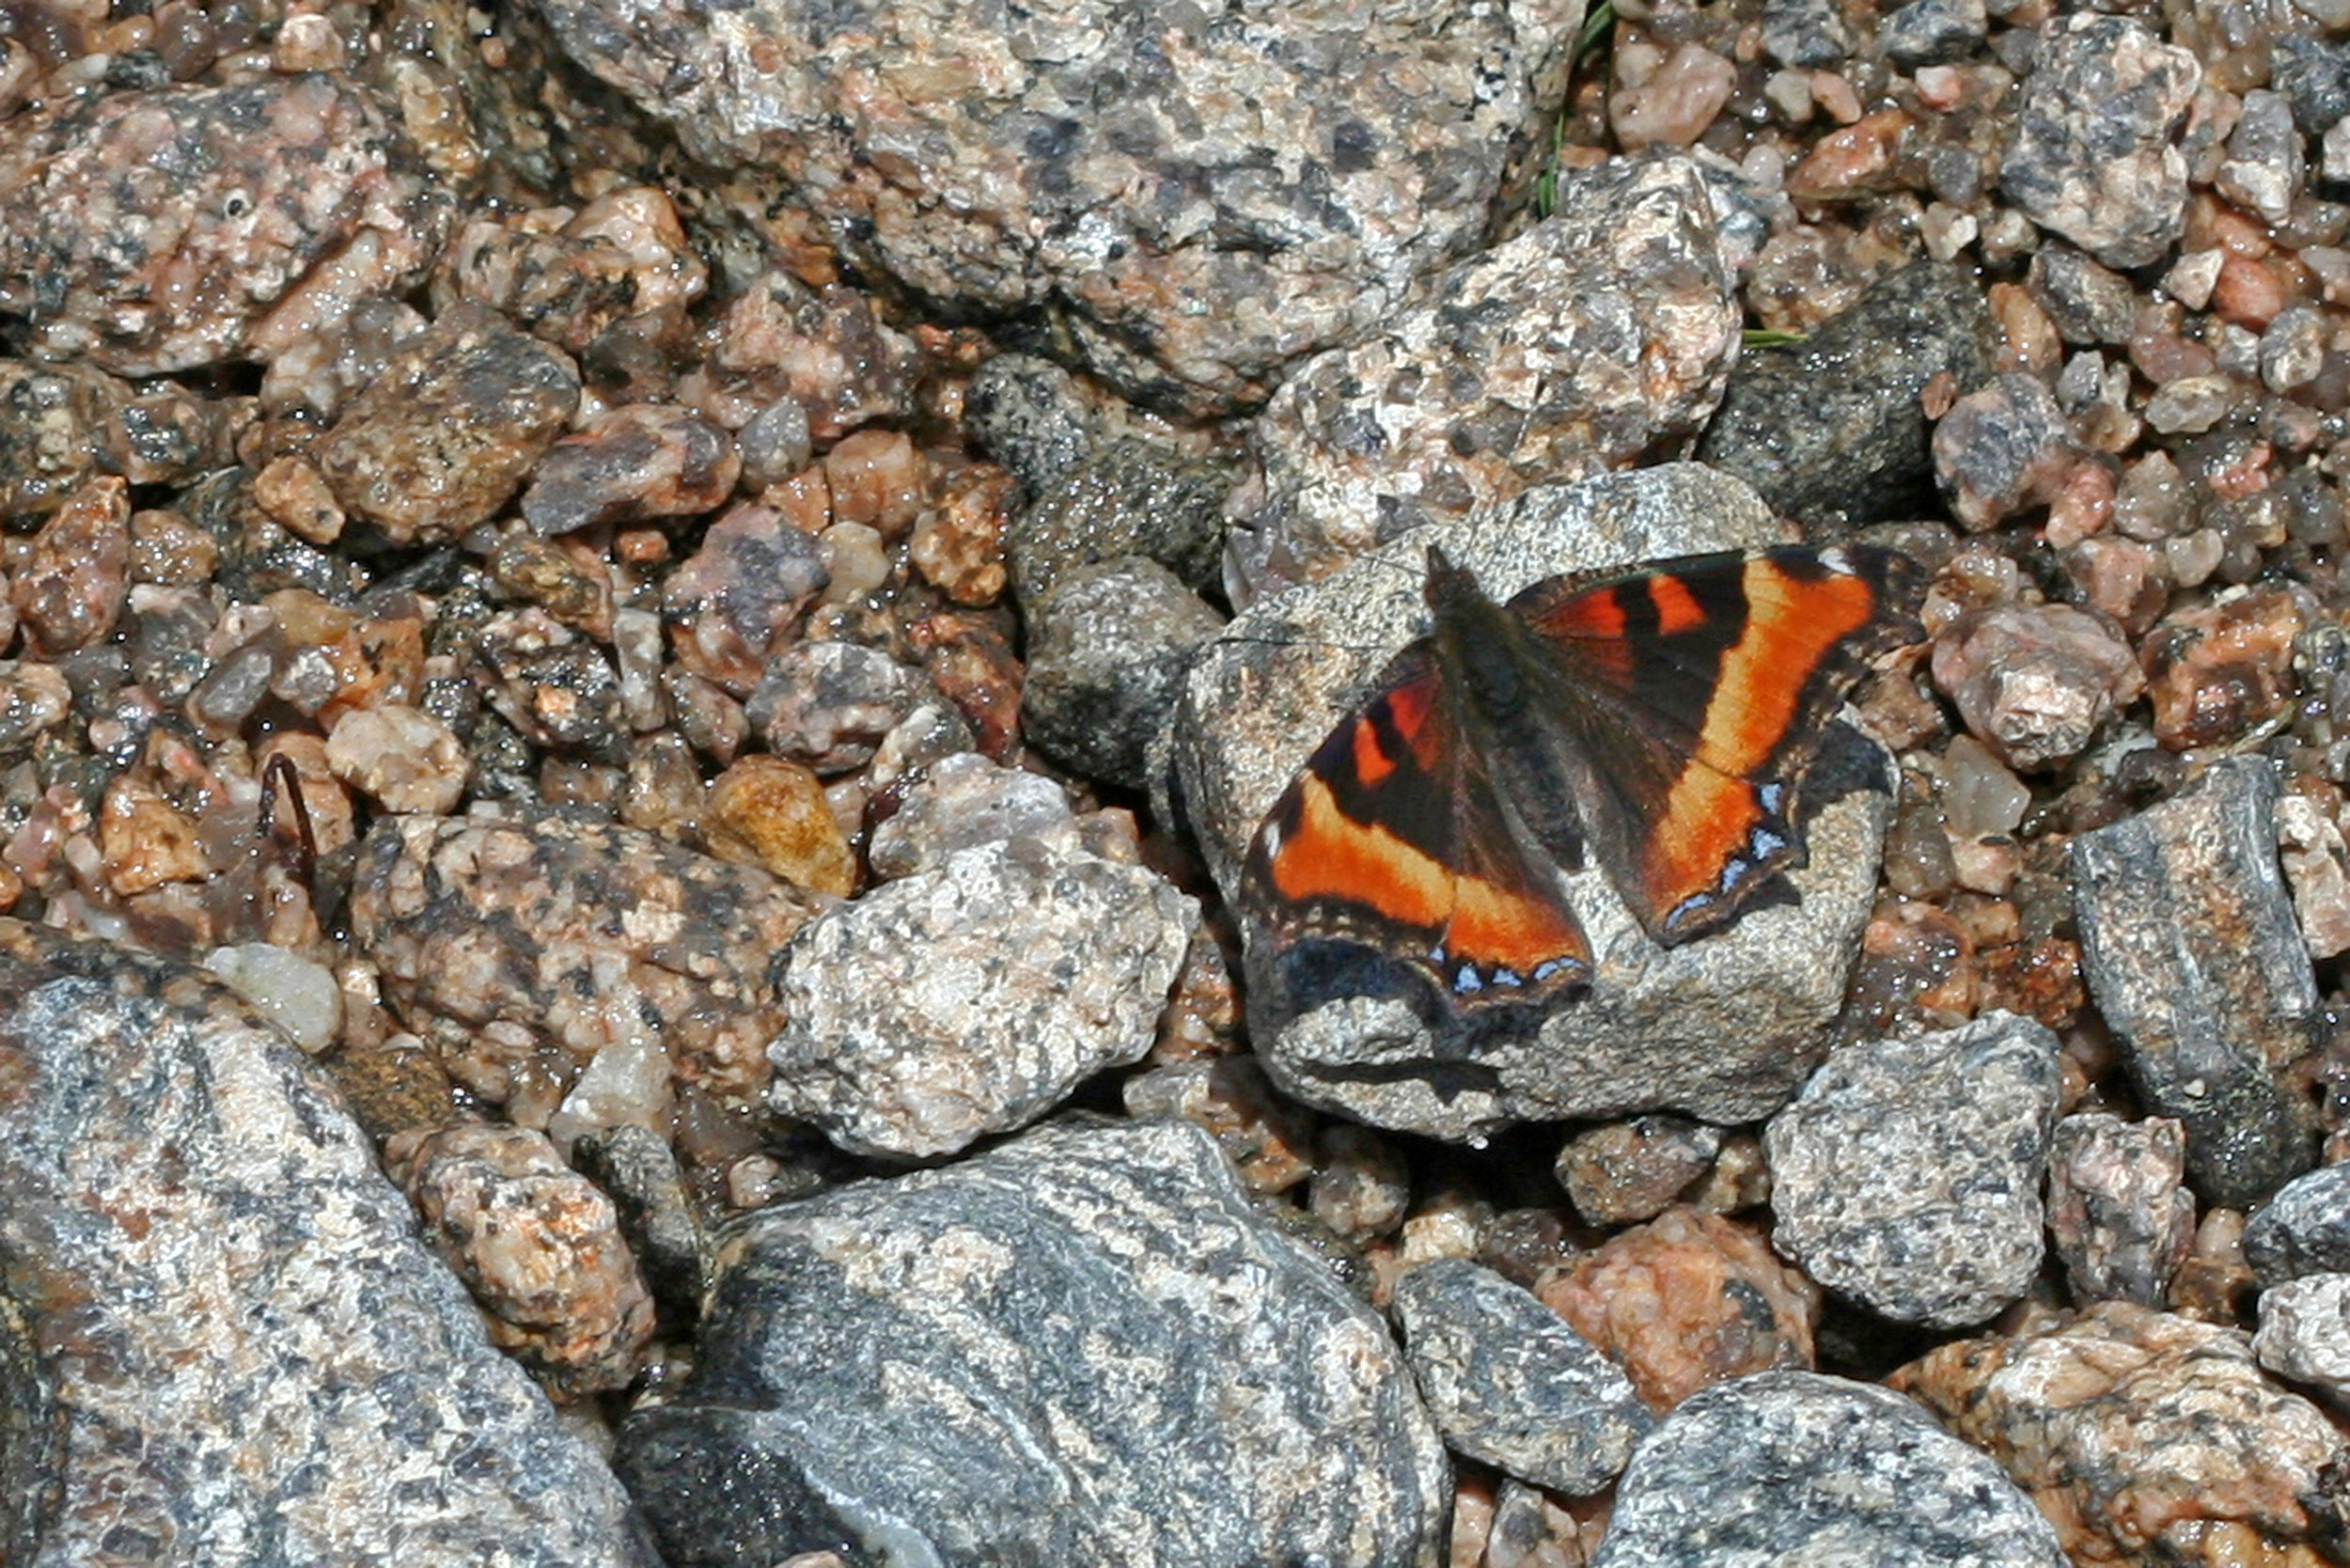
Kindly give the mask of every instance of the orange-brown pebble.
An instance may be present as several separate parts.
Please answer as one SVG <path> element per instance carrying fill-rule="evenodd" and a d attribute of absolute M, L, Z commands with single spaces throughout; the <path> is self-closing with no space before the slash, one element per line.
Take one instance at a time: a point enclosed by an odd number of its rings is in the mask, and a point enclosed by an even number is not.
<path fill-rule="evenodd" d="M 2147 674 L 2146 692 L 2153 705 L 2154 736 L 2166 746 L 2178 749 L 2232 743 L 2275 714 L 2296 690 L 2293 666 L 2295 641 L 2309 623 L 2309 607 L 2301 595 L 2285 588 L 2260 588 L 2225 603 L 2188 606 L 2165 619 L 2146 638 L 2138 651 Z"/>
<path fill-rule="evenodd" d="M 319 470 L 306 457 L 287 455 L 272 459 L 253 480 L 253 498 L 264 514 L 290 532 L 315 544 L 330 544 L 341 535 L 347 517 Z"/>
<path fill-rule="evenodd" d="M 956 471 L 943 482 L 936 503 L 916 525 L 911 548 L 912 562 L 922 576 L 958 604 L 979 607 L 996 602 L 1007 585 L 1004 539 L 1018 482 L 1007 470 L 991 463 L 976 463 Z"/>
<path fill-rule="evenodd" d="M 1794 199 L 1821 201 L 1853 197 L 1879 188 L 1893 169 L 1901 138 L 1912 121 L 1901 109 L 1888 109 L 1866 115 L 1852 124 L 1825 137 L 1783 177 L 1785 189 Z"/>
<path fill-rule="evenodd" d="M 131 572 L 135 582 L 163 586 L 192 586 L 209 580 L 219 564 L 219 546 L 213 539 L 175 510 L 141 510 L 130 518 Z"/>
<path fill-rule="evenodd" d="M 1718 1215 L 1678 1205 L 1649 1223 L 1622 1232 L 1536 1286 L 1536 1294 L 1593 1344 L 1622 1365 L 1643 1402 L 1661 1414 L 1699 1389 L 1731 1377 L 1771 1369 L 1811 1367 L 1819 1287 L 1778 1261 L 1761 1233 Z"/>
<path fill-rule="evenodd" d="M 2230 254 L 2223 262 L 2210 303 L 2212 310 L 2223 320 L 2257 332 L 2265 328 L 2287 304 L 2286 291 L 2274 272 L 2264 262 Z"/>
<path fill-rule="evenodd" d="M 1999 282 L 1990 287 L 1986 297 L 2003 340 L 1999 367 L 2002 370 L 2022 369 L 2044 375 L 2053 372 L 2061 362 L 2064 347 L 2055 323 L 2036 299 L 2022 286 Z"/>
<path fill-rule="evenodd" d="M 127 601 L 131 551 L 128 489 L 121 478 L 107 475 L 84 483 L 41 527 L 24 564 L 14 572 L 8 586 L 30 651 L 47 658 L 71 652 L 108 636 Z"/>
<path fill-rule="evenodd" d="M 855 880 L 855 859 L 813 771 L 796 762 L 761 753 L 741 758 L 713 781 L 702 824 L 706 849 L 718 858 L 760 868 L 799 887 L 838 896 L 850 894 Z"/>
<path fill-rule="evenodd" d="M 903 432 L 868 429 L 847 435 L 828 451 L 822 462 L 831 491 L 834 520 L 866 525 L 893 541 L 911 526 L 926 503 L 927 462 Z"/>
<path fill-rule="evenodd" d="M 109 885 L 118 895 L 131 896 L 169 883 L 197 880 L 209 874 L 212 868 L 200 841 L 196 823 L 151 788 L 124 774 L 107 786 L 100 812 L 99 836 L 102 865 Z"/>

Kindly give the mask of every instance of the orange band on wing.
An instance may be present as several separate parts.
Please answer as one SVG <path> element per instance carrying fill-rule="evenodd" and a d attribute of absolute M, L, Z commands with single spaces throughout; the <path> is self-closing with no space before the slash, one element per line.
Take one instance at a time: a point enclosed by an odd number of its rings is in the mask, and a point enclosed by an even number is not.
<path fill-rule="evenodd" d="M 1647 579 L 1646 587 L 1657 619 L 1657 632 L 1667 635 L 1681 633 L 1701 625 L 1710 618 L 1682 580 L 1668 574 L 1659 574 Z"/>
<path fill-rule="evenodd" d="M 1534 978 L 1543 966 L 1565 958 L 1588 964 L 1590 949 L 1581 929 L 1560 905 L 1527 898 L 1481 879 L 1464 877 L 1456 884 L 1456 905 L 1446 934 L 1446 948 L 1454 960 L 1465 960 L 1486 969 L 1508 968 L 1526 980 Z"/>
<path fill-rule="evenodd" d="M 1763 767 L 1796 722 L 1813 673 L 1842 639 L 1868 622 L 1875 612 L 1876 597 L 1869 582 L 1846 572 L 1798 580 L 1760 557 L 1747 566 L 1746 588 L 1751 616 L 1738 643 L 1725 652 L 1703 722 L 1697 763 L 1684 769 L 1672 790 L 1650 847 L 1647 870 L 1650 886 L 1667 909 L 1692 896 L 1712 892 L 1724 868 L 1744 853 L 1761 813 L 1745 776 Z"/>

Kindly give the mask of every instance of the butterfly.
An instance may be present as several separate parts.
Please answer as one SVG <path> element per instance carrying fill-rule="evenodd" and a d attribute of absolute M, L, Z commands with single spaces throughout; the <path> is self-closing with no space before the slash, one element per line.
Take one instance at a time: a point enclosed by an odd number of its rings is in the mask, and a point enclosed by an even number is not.
<path fill-rule="evenodd" d="M 1912 616 L 1920 575 L 1906 557 L 1872 547 L 1788 548 L 1678 557 L 1627 574 L 1546 578 L 1501 604 L 1432 545 L 1424 591 L 1434 628 L 1398 653 L 1278 797 L 1255 835 L 1243 866 L 1237 902 L 1277 961 L 1323 977 L 1297 988 L 1316 995 L 1383 959 L 1419 976 L 1458 1017 L 1502 1004 L 1540 1005 L 1591 981 L 1592 949 L 1559 880 L 1594 860 L 1650 937 L 1669 948 L 1731 925 L 1782 870 L 1804 864 L 1805 788 L 1842 698 L 1875 656 L 1923 635 Z"/>

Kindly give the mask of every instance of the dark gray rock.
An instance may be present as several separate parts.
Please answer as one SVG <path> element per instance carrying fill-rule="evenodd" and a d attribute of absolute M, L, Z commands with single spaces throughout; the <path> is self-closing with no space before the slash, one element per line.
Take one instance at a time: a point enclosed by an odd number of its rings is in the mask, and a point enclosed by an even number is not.
<path fill-rule="evenodd" d="M 1206 1133 L 1185 1122 L 1115 1123 L 1082 1118 L 1039 1129 L 974 1159 L 889 1182 L 868 1182 L 753 1215 L 728 1241 L 695 1375 L 675 1400 L 630 1418 L 615 1460 L 653 1523 L 670 1568 L 737 1568 L 831 1547 L 856 1562 L 929 1561 L 947 1567 L 1100 1562 L 1237 1568 L 1277 1562 L 1435 1568 L 1449 1518 L 1449 1466 L 1384 1323 L 1250 1200 Z"/>
<path fill-rule="evenodd" d="M 2336 1164 L 2312 1170 L 2284 1184 L 2247 1225 L 2243 1239 L 2245 1256 L 2264 1288 L 2314 1274 L 2350 1274 L 2350 1164 Z"/>
<path fill-rule="evenodd" d="M 1801 346 L 1743 357 L 1699 447 L 1700 458 L 1748 481 L 1775 510 L 1807 521 L 1856 524 L 1914 513 L 1932 499 L 1931 430 L 1919 402 L 1926 382 L 1947 371 L 1963 393 L 1984 384 L 1995 370 L 1994 330 L 1980 285 L 1961 268 L 1919 261 L 1872 286 L 1852 308 L 1820 326 Z"/>
<path fill-rule="evenodd" d="M 1463 9 L 1435 0 L 1415 0 L 1370 13 L 1342 0 L 1314 0 L 1261 12 L 1083 0 L 1046 14 L 917 0 L 844 15 L 827 0 L 747 0 L 713 28 L 704 7 L 677 0 L 597 0 L 540 7 L 561 47 L 591 72 L 671 127 L 691 157 L 726 174 L 738 208 L 807 212 L 851 266 L 958 317 L 1012 320 L 1038 350 L 1089 368 L 1131 395 L 1197 416 L 1261 400 L 1293 359 L 1352 337 L 1393 307 L 1416 279 L 1482 244 L 1506 170 L 1547 133 L 1565 84 L 1558 55 L 1574 37 L 1581 8 Z"/>
<path fill-rule="evenodd" d="M 1176 702 L 1180 682 L 1196 651 L 1222 629 L 1224 619 L 1167 569 L 1149 559 L 1128 557 L 1078 569 L 1061 579 L 1030 615 L 1029 660 L 1020 699 L 1024 733 L 1040 749 L 1083 776 L 1130 789 L 1147 787 L 1149 750 Z"/>
<path fill-rule="evenodd" d="M 1808 828 L 1810 865 L 1788 876 L 1793 901 L 1749 911 L 1727 932 L 1668 949 L 1652 943 L 1597 870 L 1569 879 L 1567 892 L 1599 958 L 1591 989 L 1523 1032 L 1465 1041 L 1436 1030 L 1400 997 L 1348 997 L 1298 1013 L 1279 973 L 1251 972 L 1248 997 L 1256 1048 L 1284 1092 L 1374 1124 L 1467 1139 L 1510 1121 L 1610 1117 L 1666 1107 L 1724 1124 L 1767 1116 L 1794 1090 L 1821 1050 L 1820 1027 L 1840 1011 L 1850 960 L 1868 915 L 1889 801 L 1877 788 L 1885 763 L 1878 748 L 1845 730 L 1831 770 L 1855 791 L 1825 803 Z M 1182 801 L 1208 868 L 1229 893 L 1258 824 L 1305 759 L 1391 653 L 1424 626 L 1424 548 L 1433 540 L 1500 598 L 1561 571 L 1596 570 L 1692 552 L 1783 543 L 1786 531 L 1743 483 L 1699 464 L 1670 464 L 1569 486 L 1543 486 L 1457 524 L 1436 526 L 1366 557 L 1354 569 L 1253 606 L 1200 652 L 1170 728 Z"/>
<path fill-rule="evenodd" d="M 1165 567 L 1191 589 L 1204 588 L 1214 580 L 1223 534 L 1223 507 L 1232 476 L 1219 463 L 1189 459 L 1148 443 L 1129 440 L 1104 444 L 1036 488 L 1034 500 L 1015 516 L 1005 540 L 1014 589 L 1023 606 L 1034 612 L 1060 577 L 1082 566 L 1133 557 L 1143 557 Z"/>
<path fill-rule="evenodd" d="M 2186 1140 L 2181 1123 L 2165 1117 L 2129 1123 L 2106 1112 L 2086 1112 L 2066 1117 L 2057 1123 L 2049 1170 L 2049 1229 L 2076 1301 L 2120 1299 L 2152 1307 L 2163 1306 L 2170 1280 L 2193 1249 L 2195 1201 L 2183 1185 Z"/>
<path fill-rule="evenodd" d="M 1730 1568 L 1746 1565 L 1846 1562 L 1904 1568 L 2068 1568 L 2049 1521 L 1987 1456 L 1947 1434 L 1911 1402 L 1880 1388 L 1802 1372 L 1771 1372 L 1716 1385 L 1684 1401 L 1637 1451 L 1621 1485 L 1594 1568 Z"/>
<path fill-rule="evenodd" d="M 2053 243 L 2043 246 L 2033 257 L 2028 275 L 2028 288 L 2067 343 L 2075 345 L 2125 345 L 2132 337 L 2140 302 L 2138 290 L 2127 277 L 2101 265 L 2072 246 Z"/>
<path fill-rule="evenodd" d="M 779 996 L 789 1020 L 767 1051 L 776 1072 L 770 1103 L 777 1113 L 813 1122 L 842 1149 L 913 1158 L 955 1152 L 983 1136 L 1025 1125 L 1045 1115 L 1093 1072 L 1136 1060 L 1148 1050 L 1186 949 L 1196 906 L 1153 871 L 1033 839 L 1010 839 L 950 853 L 936 869 L 909 875 L 820 915 L 793 942 Z"/>
<path fill-rule="evenodd" d="M 1841 8 L 1830 0 L 1765 0 L 1762 19 L 1761 43 L 1765 55 L 1783 67 L 1832 67 L 1844 59 L 1851 50 L 1851 35 L 1843 21 Z"/>
<path fill-rule="evenodd" d="M 2271 46 L 2270 86 L 2287 100 L 2295 126 L 2307 136 L 2321 136 L 2350 113 L 2350 42 L 2288 29 L 2277 35 Z"/>
<path fill-rule="evenodd" d="M 2157 260 L 2184 230 L 2187 180 L 2186 158 L 2172 142 L 2201 83 L 2201 67 L 2193 52 L 2164 43 L 2134 18 L 2079 12 L 2056 16 L 2043 24 L 2038 51 L 2024 91 L 2015 133 L 2000 168 L 2001 192 L 2041 227 L 2061 235 L 2110 267 L 2134 268 Z"/>
<path fill-rule="evenodd" d="M 1970 532 L 1987 529 L 2024 510 L 2049 503 L 2076 460 L 2072 428 L 2047 382 L 2028 372 L 2013 371 L 1961 398 L 1935 426 L 1931 444 L 1936 478 L 1954 518 Z"/>
<path fill-rule="evenodd" d="M 1984 0 L 1913 0 L 1882 19 L 1877 40 L 1887 58 L 1904 70 L 1964 60 L 1985 39 L 1989 19 Z"/>
<path fill-rule="evenodd" d="M 574 1141 L 569 1152 L 572 1166 L 605 1193 L 613 1202 L 622 1234 L 665 1320 L 673 1325 L 690 1325 L 697 1315 L 708 1271 L 708 1246 L 685 1186 L 682 1168 L 667 1139 L 641 1125 L 625 1123 L 588 1131 Z"/>
<path fill-rule="evenodd" d="M 2029 1019 L 1994 1012 L 1956 1029 L 1918 1038 L 1863 1043 L 1838 1050 L 1764 1132 L 1773 1178 L 1774 1247 L 1817 1280 L 1896 1321 L 1947 1328 L 1980 1323 L 2023 1295 L 2037 1273 L 2044 1252 L 2041 1192 L 2060 1091 L 2059 1042 L 2045 1027 Z"/>
<path fill-rule="evenodd" d="M 2279 865 L 2275 816 L 2279 786 L 2272 763 L 2260 756 L 2222 759 L 2171 800 L 2072 840 L 2075 895 L 2088 991 L 2123 1049 L 2124 1065 L 2146 1107 L 2186 1124 L 2189 1182 L 2211 1202 L 2248 1208 L 2310 1167 L 2314 1154 L 2311 1107 L 2286 1086 L 2282 1074 L 2313 1049 L 2318 1000 L 2311 965 Z"/>
<path fill-rule="evenodd" d="M 1390 1306 L 1423 1398 L 1452 1450 L 1539 1485 L 1572 1497 L 1594 1494 L 1613 1481 L 1654 1421 L 1622 1371 L 1527 1290 L 1483 1266 L 1460 1259 L 1442 1259 L 1411 1269 L 1396 1285 Z"/>
<path fill-rule="evenodd" d="M 377 1168 L 370 1143 L 291 1044 L 220 985 L 183 966 L 2 920 L 0 927 L 0 1552 L 30 1568 L 130 1568 L 133 1563 L 401 1564 L 464 1561 L 506 1568 L 655 1564 L 628 1500 L 593 1448 L 569 1429 L 517 1366 L 492 1351 L 472 1301 L 417 1239 L 415 1215 Z"/>
<path fill-rule="evenodd" d="M 1529 489 L 1637 465 L 1695 434 L 1714 409 L 1739 348 L 1739 314 L 1706 178 L 1689 157 L 1678 154 L 1619 161 L 1562 181 L 1554 216 L 1452 268 L 1359 341 L 1302 364 L 1246 432 L 1256 469 L 1232 493 L 1225 579 L 1233 603 L 1326 573 L 1424 522 L 1455 521 Z"/>
<path fill-rule="evenodd" d="M 1054 363 L 1032 355 L 1007 353 L 991 359 L 973 375 L 964 399 L 964 426 L 981 451 L 1013 474 L 1030 497 L 1039 496 L 1091 453 L 1097 441 L 1097 420 L 1068 370 Z"/>

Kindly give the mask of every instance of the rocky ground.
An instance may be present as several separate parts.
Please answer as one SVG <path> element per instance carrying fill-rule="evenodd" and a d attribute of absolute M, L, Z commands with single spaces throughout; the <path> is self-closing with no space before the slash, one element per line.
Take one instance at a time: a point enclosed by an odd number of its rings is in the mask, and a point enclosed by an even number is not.
<path fill-rule="evenodd" d="M 995 5 L 392 0 L 0 0 L 0 1562 L 36 1564 L 2311 1564 L 2350 1561 L 2350 1037 L 2339 1016 L 2349 933 L 2350 6 L 2245 0 L 2061 12 L 2043 0 L 1619 0 Z M 1790 541 L 1893 545 L 1923 569 L 1922 636 L 1863 682 L 1788 893 L 1700 941 L 1657 949 L 1596 874 L 1571 884 L 1598 955 L 1592 985 L 1519 1034 L 1465 1040 L 1358 998 L 1295 1011 L 1262 984 L 1263 934 L 1230 904 L 1249 837 L 1302 758 L 1418 621 L 1429 539 L 1500 594 L 1557 573 Z"/>

